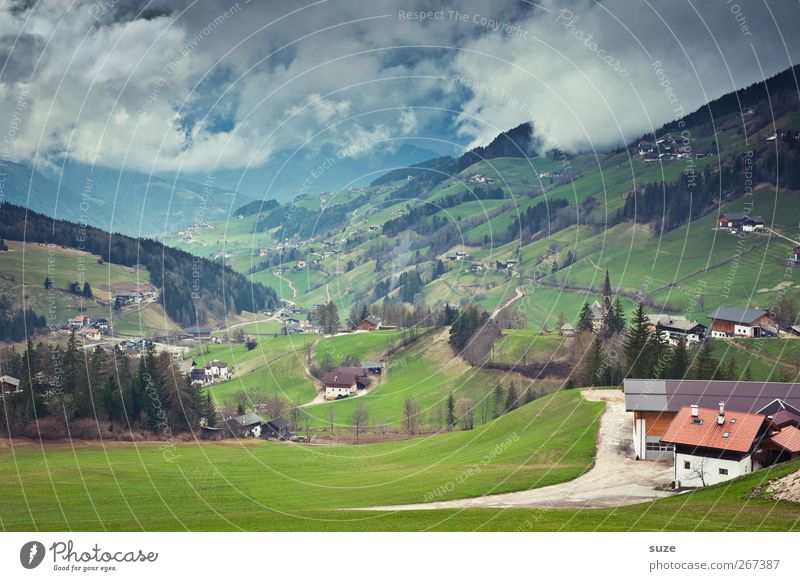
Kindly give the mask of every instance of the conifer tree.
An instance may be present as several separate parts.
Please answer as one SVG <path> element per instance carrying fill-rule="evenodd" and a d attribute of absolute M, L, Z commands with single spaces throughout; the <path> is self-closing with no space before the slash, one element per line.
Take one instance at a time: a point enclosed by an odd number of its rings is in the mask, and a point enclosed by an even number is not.
<path fill-rule="evenodd" d="M 591 310 L 589 304 L 585 302 L 582 307 L 579 316 L 576 328 L 578 332 L 589 332 L 593 331 L 593 320 Z"/>
<path fill-rule="evenodd" d="M 626 334 L 623 346 L 627 377 L 638 378 L 649 378 L 651 374 L 651 360 L 648 351 L 649 341 L 648 320 L 644 305 L 640 302 L 635 308 L 631 322 Z"/>
<path fill-rule="evenodd" d="M 448 396 L 447 400 L 446 409 L 446 421 L 448 430 L 452 429 L 456 425 L 455 408 L 455 399 L 452 391 Z"/>

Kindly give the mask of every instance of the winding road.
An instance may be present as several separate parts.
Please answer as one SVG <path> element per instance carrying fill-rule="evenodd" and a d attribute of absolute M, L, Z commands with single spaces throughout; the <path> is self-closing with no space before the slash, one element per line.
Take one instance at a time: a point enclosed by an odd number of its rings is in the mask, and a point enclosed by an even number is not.
<path fill-rule="evenodd" d="M 672 462 L 635 461 L 631 454 L 632 417 L 625 410 L 623 393 L 616 390 L 583 390 L 582 395 L 589 401 L 604 401 L 606 405 L 600 425 L 595 463 L 591 470 L 574 480 L 551 486 L 518 492 L 439 502 L 362 508 L 357 510 L 391 511 L 466 508 L 592 508 L 611 507 L 636 504 L 671 495 L 669 491 L 655 489 L 671 482 L 673 475 Z"/>

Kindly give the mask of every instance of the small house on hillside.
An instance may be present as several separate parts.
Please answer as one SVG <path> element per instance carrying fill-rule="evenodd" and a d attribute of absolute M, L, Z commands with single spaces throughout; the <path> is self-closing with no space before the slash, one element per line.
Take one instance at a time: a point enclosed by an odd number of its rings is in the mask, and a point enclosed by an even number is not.
<path fill-rule="evenodd" d="M 357 379 L 354 373 L 344 373 L 337 370 L 333 370 L 324 374 L 322 379 L 322 383 L 325 389 L 325 399 L 332 400 L 338 399 L 349 396 L 357 392 Z"/>
<path fill-rule="evenodd" d="M 711 331 L 711 337 L 758 337 L 772 334 L 764 327 L 771 327 L 772 323 L 768 311 L 761 309 L 742 308 L 729 306 L 721 306 L 708 317 L 712 320 Z"/>
<path fill-rule="evenodd" d="M 229 432 L 233 437 L 240 438 L 259 438 L 261 434 L 261 428 L 263 421 L 259 415 L 251 412 L 234 418 L 229 418 L 225 423 Z"/>
<path fill-rule="evenodd" d="M 648 325 L 651 331 L 660 328 L 669 334 L 670 342 L 676 344 L 680 338 L 687 338 L 693 335 L 699 340 L 704 337 L 706 330 L 706 326 L 696 321 L 688 320 L 686 317 L 674 315 L 648 315 Z"/>
<path fill-rule="evenodd" d="M 359 321 L 355 327 L 359 330 L 366 330 L 370 331 L 380 329 L 381 318 L 371 315 Z"/>
<path fill-rule="evenodd" d="M 20 380 L 14 377 L 8 375 L 0 376 L 0 395 L 10 394 L 19 391 Z"/>
<path fill-rule="evenodd" d="M 194 327 L 185 328 L 184 332 L 191 337 L 197 339 L 211 339 L 211 329 L 207 327 L 194 326 Z"/>
<path fill-rule="evenodd" d="M 758 470 L 769 463 L 764 458 L 763 445 L 772 434 L 775 427 L 769 418 L 760 414 L 726 411 L 724 403 L 720 403 L 718 409 L 701 408 L 697 405 L 682 407 L 660 440 L 675 447 L 674 464 L 674 479 L 676 488 L 705 486 L 719 483 Z"/>
<path fill-rule="evenodd" d="M 559 332 L 562 337 L 574 337 L 576 334 L 576 330 L 573 325 L 569 323 L 565 323 L 565 324 L 561 326 Z"/>
<path fill-rule="evenodd" d="M 275 418 L 263 424 L 261 431 L 261 438 L 266 439 L 288 440 L 292 437 L 292 433 L 289 430 L 289 425 L 288 421 L 282 418 Z"/>
<path fill-rule="evenodd" d="M 213 360 L 204 366 L 206 373 L 214 379 L 227 380 L 229 376 L 228 370 L 228 366 L 226 362 L 218 360 Z"/>

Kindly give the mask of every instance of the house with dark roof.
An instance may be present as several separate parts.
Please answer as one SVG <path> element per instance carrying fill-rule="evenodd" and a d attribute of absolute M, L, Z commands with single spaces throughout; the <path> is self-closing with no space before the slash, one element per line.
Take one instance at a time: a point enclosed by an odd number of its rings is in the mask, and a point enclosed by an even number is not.
<path fill-rule="evenodd" d="M 706 326 L 696 321 L 690 320 L 683 316 L 673 315 L 648 315 L 648 325 L 651 330 L 660 329 L 662 333 L 666 333 L 668 342 L 676 346 L 678 342 L 682 337 L 689 342 L 698 342 L 705 337 Z"/>
<path fill-rule="evenodd" d="M 253 412 L 228 419 L 225 423 L 228 433 L 234 437 L 239 438 L 259 438 L 261 434 L 261 428 L 263 421 L 259 415 Z"/>
<path fill-rule="evenodd" d="M 261 439 L 268 439 L 287 440 L 291 438 L 292 434 L 289 430 L 289 422 L 283 418 L 275 418 L 263 424 L 261 428 Z"/>
<path fill-rule="evenodd" d="M 332 400 L 339 399 L 349 396 L 357 392 L 357 378 L 355 374 L 351 372 L 343 372 L 339 370 L 333 370 L 324 374 L 321 381 L 325 390 L 325 399 Z"/>
<path fill-rule="evenodd" d="M 685 406 L 680 409 L 661 438 L 662 442 L 674 445 L 674 480 L 676 488 L 681 488 L 713 485 L 760 469 L 767 464 L 765 460 L 770 456 L 765 453 L 764 446 L 773 433 L 774 427 L 771 420 L 765 415 L 729 410 L 722 401 L 717 408 L 707 408 L 696 405 Z"/>
<path fill-rule="evenodd" d="M 573 337 L 576 335 L 576 331 L 575 327 L 571 324 L 567 322 L 562 325 L 559 330 L 561 337 Z"/>
<path fill-rule="evenodd" d="M 368 360 L 360 362 L 360 366 L 365 369 L 370 373 L 376 375 L 380 375 L 385 367 L 385 361 L 381 360 Z"/>
<path fill-rule="evenodd" d="M 729 306 L 720 306 L 708 317 L 712 320 L 711 331 L 711 337 L 759 337 L 774 334 L 769 330 L 774 326 L 768 311 L 761 309 L 744 308 Z"/>
<path fill-rule="evenodd" d="M 721 229 L 741 231 L 751 232 L 757 230 L 763 229 L 765 223 L 760 216 L 751 216 L 746 213 L 732 212 L 720 215 L 718 225 Z"/>
<path fill-rule="evenodd" d="M 788 410 L 800 407 L 800 383 L 726 381 L 708 380 L 675 380 L 625 379 L 623 383 L 626 411 L 633 413 L 633 442 L 636 459 L 659 460 L 671 459 L 673 452 L 673 445 L 661 441 L 664 433 L 682 407 L 694 405 L 707 408 L 716 407 L 721 401 L 729 411 L 764 414 L 770 412 L 768 406 L 778 399 Z"/>
<path fill-rule="evenodd" d="M 188 335 L 193 338 L 200 339 L 206 339 L 211 338 L 211 329 L 207 327 L 194 326 L 184 329 L 184 333 Z"/>

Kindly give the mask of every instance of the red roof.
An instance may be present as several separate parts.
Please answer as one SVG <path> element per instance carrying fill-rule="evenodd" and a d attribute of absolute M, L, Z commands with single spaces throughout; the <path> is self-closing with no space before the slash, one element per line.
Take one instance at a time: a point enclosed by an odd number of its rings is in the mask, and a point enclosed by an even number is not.
<path fill-rule="evenodd" d="M 741 452 L 748 452 L 752 447 L 754 441 L 764 423 L 769 421 L 764 415 L 740 412 L 726 411 L 724 415 L 724 423 L 720 426 L 716 420 L 720 410 L 711 408 L 698 408 L 698 417 L 691 417 L 691 406 L 685 406 L 679 411 L 661 438 L 661 442 L 689 446 Z"/>
<path fill-rule="evenodd" d="M 332 371 L 324 374 L 322 380 L 323 385 L 327 387 L 351 387 L 356 384 L 356 376 L 351 373 L 344 373 L 337 371 Z"/>
<path fill-rule="evenodd" d="M 788 426 L 783 428 L 777 433 L 770 438 L 771 441 L 784 449 L 794 453 L 800 452 L 800 430 L 794 426 Z"/>

